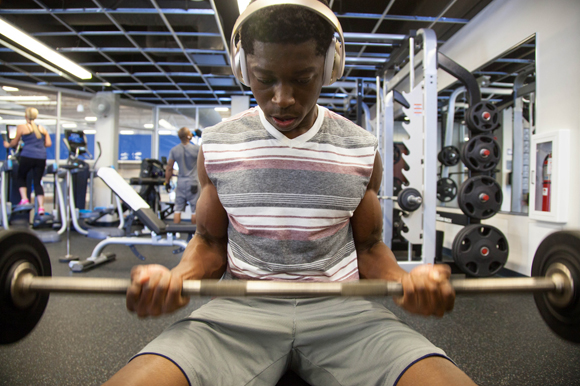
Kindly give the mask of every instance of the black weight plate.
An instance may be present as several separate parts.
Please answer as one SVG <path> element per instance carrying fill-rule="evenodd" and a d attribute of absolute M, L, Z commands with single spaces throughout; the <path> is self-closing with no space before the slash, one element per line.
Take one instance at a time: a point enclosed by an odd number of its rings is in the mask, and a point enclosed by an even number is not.
<path fill-rule="evenodd" d="M 33 303 L 25 309 L 20 309 L 13 304 L 10 292 L 11 270 L 14 265 L 19 262 L 28 262 L 35 268 L 39 276 L 51 276 L 51 266 L 49 256 L 42 242 L 31 232 L 22 230 L 0 231 L 0 344 L 8 344 L 18 341 L 32 331 L 42 316 L 48 302 L 49 293 L 38 293 Z"/>
<path fill-rule="evenodd" d="M 445 146 L 438 154 L 438 158 L 439 162 L 445 166 L 453 166 L 458 164 L 460 159 L 460 153 L 458 148 L 454 146 Z"/>
<path fill-rule="evenodd" d="M 499 127 L 499 115 L 495 105 L 486 101 L 482 101 L 472 106 L 469 107 L 466 113 L 466 122 L 469 129 L 476 133 L 490 133 Z"/>
<path fill-rule="evenodd" d="M 580 343 L 580 231 L 559 231 L 551 234 L 542 241 L 535 254 L 532 265 L 532 277 L 543 277 L 551 265 L 555 263 L 560 263 L 565 265 L 570 271 L 574 284 L 574 292 L 572 300 L 570 304 L 564 307 L 559 307 L 551 303 L 546 293 L 535 293 L 534 298 L 539 311 L 543 319 L 556 334 L 565 339 L 576 343 Z"/>
<path fill-rule="evenodd" d="M 485 224 L 473 224 L 465 227 L 455 237 L 452 248 L 453 259 L 460 270 L 468 275 L 476 277 L 487 277 L 492 276 L 498 272 L 506 263 L 509 253 L 509 247 L 507 239 L 500 230 L 492 226 Z"/>
<path fill-rule="evenodd" d="M 486 219 L 495 215 L 501 208 L 503 197 L 501 187 L 496 180 L 488 176 L 477 176 L 467 179 L 461 186 L 457 195 L 459 208 L 468 216 L 475 219 Z"/>
<path fill-rule="evenodd" d="M 501 158 L 501 149 L 499 144 L 493 137 L 485 135 L 479 135 L 472 138 L 466 143 L 464 145 L 461 152 L 461 159 L 467 168 L 473 171 L 482 172 L 486 172 L 494 170 Z"/>
<path fill-rule="evenodd" d="M 457 192 L 458 188 L 454 180 L 450 178 L 440 178 L 437 183 L 437 197 L 439 201 L 444 202 L 448 202 L 453 200 L 457 196 Z"/>
<path fill-rule="evenodd" d="M 405 188 L 397 197 L 397 202 L 400 208 L 405 211 L 410 212 L 417 210 L 421 205 L 421 203 L 414 202 L 410 202 L 407 200 L 411 197 L 422 198 L 420 193 L 417 189 L 413 188 Z"/>

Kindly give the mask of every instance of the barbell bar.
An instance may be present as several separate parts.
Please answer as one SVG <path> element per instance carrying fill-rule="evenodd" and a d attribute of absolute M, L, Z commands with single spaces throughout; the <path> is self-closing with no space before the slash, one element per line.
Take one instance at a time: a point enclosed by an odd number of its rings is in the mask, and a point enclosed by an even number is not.
<path fill-rule="evenodd" d="M 113 294 L 124 295 L 132 282 L 127 279 L 51 277 L 49 257 L 45 247 L 35 235 L 26 231 L 0 231 L 0 344 L 12 343 L 27 335 L 39 321 L 48 302 L 48 292 L 70 293 Z M 560 231 L 548 236 L 540 245 L 534 259 L 532 270 L 534 277 L 469 279 L 453 279 L 449 282 L 457 294 L 521 293 L 526 292 L 533 293 L 540 313 L 551 329 L 563 338 L 580 344 L 580 232 Z M 378 280 L 365 280 L 349 282 L 327 282 L 321 283 L 301 282 L 185 280 L 182 289 L 183 296 L 269 296 L 310 297 L 333 296 L 399 296 L 404 293 L 401 283 Z"/>
<path fill-rule="evenodd" d="M 251 281 L 235 280 L 229 281 L 207 280 L 183 280 L 182 296 L 269 297 L 283 296 L 296 297 L 356 296 L 378 297 L 403 295 L 403 288 L 400 283 L 380 280 L 368 280 L 348 282 L 302 282 Z M 31 301 L 31 294 L 39 292 L 80 293 L 125 295 L 132 282 L 128 279 L 97 278 L 43 277 L 38 277 L 30 263 L 20 262 L 12 269 L 15 273 L 11 279 L 11 287 L 10 291 L 14 304 L 26 307 Z M 533 278 L 452 279 L 450 282 L 456 294 L 477 294 L 531 292 L 552 292 L 556 298 L 569 299 L 575 287 L 568 270 L 560 264 L 551 270 L 549 276 Z"/>

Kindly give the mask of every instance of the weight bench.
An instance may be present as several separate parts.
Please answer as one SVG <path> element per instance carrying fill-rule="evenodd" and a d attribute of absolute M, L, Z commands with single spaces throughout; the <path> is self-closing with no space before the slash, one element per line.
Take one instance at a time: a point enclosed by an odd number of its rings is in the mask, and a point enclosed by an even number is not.
<path fill-rule="evenodd" d="M 151 238 L 127 237 L 109 237 L 98 243 L 91 255 L 86 261 L 74 261 L 70 263 L 71 269 L 75 272 L 83 271 L 85 267 L 88 268 L 105 262 L 109 260 L 98 261 L 106 255 L 101 253 L 106 246 L 111 245 L 129 245 L 134 251 L 134 245 L 169 246 L 175 246 L 185 250 L 188 242 L 174 237 L 175 233 L 195 234 L 196 226 L 187 224 L 168 224 L 159 219 L 151 208 L 145 201 L 123 178 L 117 171 L 109 167 L 102 167 L 98 170 L 97 174 L 103 181 L 121 200 L 127 204 L 141 222 L 151 230 Z M 139 258 L 144 259 L 138 255 Z"/>

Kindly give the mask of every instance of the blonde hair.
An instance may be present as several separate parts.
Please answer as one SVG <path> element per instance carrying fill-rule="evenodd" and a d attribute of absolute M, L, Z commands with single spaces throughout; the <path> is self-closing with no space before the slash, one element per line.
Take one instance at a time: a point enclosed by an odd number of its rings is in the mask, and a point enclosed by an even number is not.
<path fill-rule="evenodd" d="M 33 131 L 37 139 L 40 139 L 42 135 L 38 127 L 34 121 L 37 117 L 38 115 L 38 111 L 36 108 L 30 107 L 25 109 L 25 117 L 32 128 Z"/>

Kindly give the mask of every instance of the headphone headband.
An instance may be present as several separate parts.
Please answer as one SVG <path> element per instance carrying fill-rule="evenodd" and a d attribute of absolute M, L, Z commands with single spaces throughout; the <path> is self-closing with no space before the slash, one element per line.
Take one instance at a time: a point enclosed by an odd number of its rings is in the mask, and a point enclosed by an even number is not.
<path fill-rule="evenodd" d="M 261 9 L 273 6 L 282 5 L 296 5 L 307 8 L 321 16 L 333 26 L 335 31 L 339 36 L 339 41 L 331 43 L 331 48 L 336 47 L 338 56 L 336 64 L 330 67 L 335 76 L 328 75 L 328 84 L 333 82 L 342 76 L 345 64 L 344 38 L 342 28 L 338 19 L 334 13 L 326 6 L 317 0 L 257 0 L 249 5 L 237 19 L 233 29 L 230 41 L 231 55 L 231 67 L 235 77 L 244 84 L 249 86 L 249 80 L 244 78 L 243 73 L 246 72 L 245 61 L 244 53 L 241 47 L 241 42 L 236 43 L 236 38 L 240 31 L 242 26 L 253 14 Z M 334 61 L 334 54 L 331 59 Z M 325 68 L 329 67 L 325 63 Z"/>

